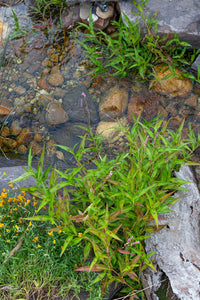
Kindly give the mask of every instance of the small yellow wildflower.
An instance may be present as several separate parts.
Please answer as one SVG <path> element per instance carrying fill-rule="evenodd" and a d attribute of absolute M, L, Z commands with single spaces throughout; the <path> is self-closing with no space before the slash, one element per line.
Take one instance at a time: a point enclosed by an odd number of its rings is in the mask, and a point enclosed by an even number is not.
<path fill-rule="evenodd" d="M 17 208 L 13 208 L 13 211 L 17 211 Z"/>
<path fill-rule="evenodd" d="M 78 237 L 80 237 L 84 234 L 80 232 L 79 232 L 78 235 Z"/>
<path fill-rule="evenodd" d="M 7 201 L 9 203 L 13 202 L 12 201 L 10 197 Z"/>
<path fill-rule="evenodd" d="M 49 236 L 53 235 L 53 231 L 51 231 L 47 233 L 49 234 L 47 235 L 51 235 Z"/>
<path fill-rule="evenodd" d="M 61 249 L 63 249 L 63 246 L 61 246 Z"/>
<path fill-rule="evenodd" d="M 63 232 L 62 231 L 61 228 L 58 232 L 59 234 Z"/>
<path fill-rule="evenodd" d="M 92 291 L 92 288 L 88 289 L 91 291 Z"/>
<path fill-rule="evenodd" d="M 26 231 L 29 231 L 29 228 L 26 228 Z"/>
<path fill-rule="evenodd" d="M 29 228 L 32 224 L 32 222 L 30 221 L 28 226 Z"/>
<path fill-rule="evenodd" d="M 17 236 L 20 234 L 16 233 L 16 237 Z"/>
<path fill-rule="evenodd" d="M 22 223 L 22 217 L 21 217 L 18 219 L 19 223 Z"/>
<path fill-rule="evenodd" d="M 9 229 L 6 229 L 7 232 L 9 232 Z"/>
<path fill-rule="evenodd" d="M 56 242 L 56 240 L 53 240 L 54 245 Z"/>
<path fill-rule="evenodd" d="M 12 183 L 8 185 L 9 187 L 13 188 L 13 184 Z"/>
<path fill-rule="evenodd" d="M 36 206 L 38 202 L 34 201 L 36 202 L 33 202 L 33 206 Z"/>
<path fill-rule="evenodd" d="M 5 241 L 8 243 L 10 243 L 10 240 Z"/>
<path fill-rule="evenodd" d="M 0 223 L 0 228 L 4 227 L 4 224 L 2 223 Z"/>
<path fill-rule="evenodd" d="M 7 192 L 5 188 L 3 188 L 3 191 L 4 193 Z"/>
<path fill-rule="evenodd" d="M 3 175 L 7 175 L 7 173 L 5 172 L 3 172 Z"/>
<path fill-rule="evenodd" d="M 39 249 L 40 247 L 42 246 L 38 244 Z"/>
<path fill-rule="evenodd" d="M 25 203 L 25 206 L 27 206 L 30 202 L 29 198 Z"/>
<path fill-rule="evenodd" d="M 26 196 L 26 191 L 22 191 L 23 195 Z"/>
<path fill-rule="evenodd" d="M 36 243 L 39 239 L 38 236 L 37 235 L 34 239 L 33 237 L 33 241 Z"/>

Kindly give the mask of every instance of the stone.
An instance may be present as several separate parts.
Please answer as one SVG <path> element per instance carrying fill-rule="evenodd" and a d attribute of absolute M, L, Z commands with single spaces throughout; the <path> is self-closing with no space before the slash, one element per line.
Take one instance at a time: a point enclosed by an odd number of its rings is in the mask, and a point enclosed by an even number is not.
<path fill-rule="evenodd" d="M 144 12 L 145 16 L 149 14 L 150 15 L 156 14 L 156 19 L 158 19 L 158 25 L 157 27 L 159 36 L 169 36 L 169 38 L 172 38 L 175 31 L 179 36 L 181 41 L 184 41 L 192 45 L 193 48 L 200 48 L 200 29 L 199 31 L 200 23 L 199 14 L 200 6 L 200 2 L 197 0 L 190 0 L 189 5 L 187 0 L 176 1 L 162 0 L 162 5 L 160 0 L 149 0 L 145 6 Z M 123 20 L 124 20 L 123 14 L 128 16 L 132 23 L 135 23 L 138 16 L 133 14 L 139 12 L 131 0 L 124 0 L 119 2 L 120 9 Z M 142 23 L 142 31 L 144 31 L 144 24 Z"/>
<path fill-rule="evenodd" d="M 18 149 L 18 153 L 21 154 L 26 154 L 28 152 L 28 148 L 24 145 L 23 144 L 19 146 Z"/>
<path fill-rule="evenodd" d="M 1 43 L 2 41 L 7 39 L 8 38 L 11 31 L 11 29 L 8 24 L 4 23 L 5 22 L 0 21 L 0 39 Z"/>
<path fill-rule="evenodd" d="M 189 106 L 193 106 L 196 107 L 198 99 L 198 96 L 196 95 L 192 95 L 184 101 L 184 104 Z"/>
<path fill-rule="evenodd" d="M 8 137 L 10 135 L 10 131 L 9 127 L 5 126 L 4 125 L 1 129 L 1 137 Z"/>
<path fill-rule="evenodd" d="M 48 126 L 54 126 L 62 124 L 68 121 L 69 119 L 67 113 L 61 104 L 62 103 L 56 102 L 51 102 L 47 105 L 46 109 L 46 113 L 45 118 Z"/>
<path fill-rule="evenodd" d="M 17 142 L 13 139 L 9 138 L 4 138 L 3 143 L 3 145 L 12 151 L 13 151 L 13 149 L 17 146 Z"/>
<path fill-rule="evenodd" d="M 152 84 L 152 89 L 156 91 L 156 92 L 167 96 L 171 98 L 178 97 L 186 97 L 192 90 L 192 84 L 190 80 L 190 79 L 183 77 L 183 73 L 175 68 L 175 74 L 179 77 L 175 77 L 167 66 L 159 65 L 155 67 L 156 77 L 157 75 L 157 80 L 154 79 L 153 83 Z M 168 75 L 173 77 L 167 79 L 163 78 Z"/>
<path fill-rule="evenodd" d="M 11 135 L 17 136 L 20 132 L 21 132 L 22 128 L 20 124 L 19 120 L 15 119 L 17 120 L 13 120 L 11 125 L 10 130 Z"/>
<path fill-rule="evenodd" d="M 103 19 L 107 19 L 112 17 L 114 13 L 114 9 L 113 6 L 109 5 L 107 11 L 102 11 L 97 5 L 96 11 L 96 15 L 101 18 Z"/>
<path fill-rule="evenodd" d="M 124 88 L 120 89 L 118 85 L 116 85 L 108 90 L 103 98 L 103 99 L 99 106 L 99 111 L 100 119 L 103 121 L 110 121 L 114 119 L 114 120 L 118 117 L 122 116 L 122 115 L 125 111 L 127 107 L 128 101 L 128 91 Z"/>
<path fill-rule="evenodd" d="M 82 20 L 86 20 L 88 19 L 91 7 L 92 6 L 90 2 L 85 2 L 83 5 L 81 2 L 80 7 L 80 17 Z"/>
<path fill-rule="evenodd" d="M 119 128 L 121 125 L 127 128 L 129 127 L 129 125 L 128 121 L 125 116 L 122 118 L 118 120 L 120 121 L 111 122 L 107 122 L 103 121 L 99 122 L 99 123 L 96 130 L 96 135 L 100 135 L 102 136 L 104 141 L 110 143 L 108 144 L 112 144 L 119 140 L 119 139 L 125 135 L 125 132 L 120 128 Z"/>
<path fill-rule="evenodd" d="M 158 115 L 159 107 L 159 97 L 157 94 L 150 92 L 145 92 L 144 90 L 144 92 L 132 94 L 129 101 L 128 108 L 127 119 L 128 117 L 129 122 L 133 123 L 133 119 L 132 112 L 137 118 L 141 113 L 141 117 L 149 121 L 151 120 Z"/>
<path fill-rule="evenodd" d="M 43 149 L 41 145 L 40 145 L 34 140 L 32 141 L 31 141 L 29 145 L 29 149 L 31 149 L 31 153 L 34 155 L 38 155 L 41 154 L 42 150 Z"/>
<path fill-rule="evenodd" d="M 23 128 L 21 132 L 18 136 L 16 140 L 18 145 L 24 144 L 25 145 L 31 141 L 33 137 L 33 135 L 30 127 L 25 127 L 27 128 Z"/>
<path fill-rule="evenodd" d="M 195 300 L 199 299 L 199 294 L 200 290 L 199 286 L 200 278 L 200 245 L 199 226 L 200 204 L 200 195 L 192 170 L 187 166 L 181 166 L 179 172 L 175 172 L 176 177 L 186 180 L 188 183 L 183 184 L 184 191 L 179 191 L 174 195 L 175 199 L 180 197 L 179 201 L 172 206 L 172 212 L 163 215 L 164 220 L 159 220 L 159 224 L 166 225 L 163 229 L 154 234 L 145 242 L 147 253 L 157 252 L 151 257 L 158 272 L 148 269 L 148 273 L 144 272 L 145 277 L 148 289 L 151 295 L 151 299 L 155 300 L 159 299 L 155 293 L 161 284 L 162 273 L 165 273 L 169 280 L 174 293 L 180 300 Z"/>
<path fill-rule="evenodd" d="M 42 89 L 49 91 L 52 89 L 50 85 L 48 83 L 46 79 L 46 77 L 43 77 L 39 79 L 38 82 L 38 86 Z"/>
<path fill-rule="evenodd" d="M 195 71 L 196 75 L 198 72 L 198 67 L 200 70 L 200 55 L 198 55 L 191 67 L 191 69 Z"/>
<path fill-rule="evenodd" d="M 63 76 L 62 75 L 59 71 L 51 73 L 48 77 L 47 75 L 47 81 L 53 86 L 61 86 L 63 84 L 64 80 Z"/>

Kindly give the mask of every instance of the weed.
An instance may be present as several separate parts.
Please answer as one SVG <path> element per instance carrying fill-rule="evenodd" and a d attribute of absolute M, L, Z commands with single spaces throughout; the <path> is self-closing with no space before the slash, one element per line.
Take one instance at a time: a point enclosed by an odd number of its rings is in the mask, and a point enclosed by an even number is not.
<path fill-rule="evenodd" d="M 0 250 L 1 256 L 0 261 L 1 265 L 0 274 L 0 299 L 18 299 L 21 297 L 34 296 L 41 299 L 45 296 L 49 296 L 51 299 L 56 296 L 64 297 L 70 294 L 78 296 L 81 291 L 87 291 L 89 299 L 101 299 L 101 292 L 98 286 L 92 286 L 91 283 L 95 278 L 94 274 L 78 274 L 74 272 L 74 269 L 81 265 L 82 248 L 81 244 L 77 247 L 68 247 L 64 255 L 60 258 L 60 253 L 66 236 L 61 228 L 57 233 L 51 230 L 52 223 L 36 222 L 32 222 L 24 220 L 29 216 L 33 216 L 36 212 L 38 207 L 38 202 L 33 198 L 31 201 L 27 196 L 25 190 L 20 194 L 16 195 L 4 189 L 0 196 Z M 8 189 L 13 189 L 11 185 Z"/>
<path fill-rule="evenodd" d="M 162 127 L 162 120 L 154 120 L 143 125 L 137 118 L 130 132 L 123 127 L 127 141 L 127 151 L 120 153 L 114 158 L 109 160 L 100 151 L 101 137 L 95 137 L 90 129 L 86 129 L 93 147 L 85 148 L 86 136 L 82 137 L 82 141 L 79 147 L 69 148 L 65 146 L 58 146 L 73 155 L 77 162 L 77 167 L 62 172 L 50 166 L 43 172 L 44 149 L 35 172 L 31 166 L 32 158 L 31 151 L 29 155 L 27 172 L 14 181 L 15 182 L 23 180 L 32 175 L 36 180 L 36 186 L 24 189 L 40 199 L 39 211 L 48 204 L 48 214 L 25 218 L 30 221 L 49 221 L 53 223 L 53 231 L 63 230 L 66 236 L 61 255 L 65 253 L 69 245 L 76 246 L 84 243 L 84 259 L 81 267 L 77 268 L 76 271 L 89 271 L 100 272 L 93 282 L 94 284 L 101 280 L 103 292 L 111 282 L 119 282 L 126 285 L 133 291 L 139 287 L 141 272 L 148 267 L 154 268 L 150 258 L 152 254 L 146 255 L 144 247 L 144 242 L 152 233 L 163 228 L 159 224 L 159 215 L 170 212 L 170 207 L 178 200 L 172 195 L 178 190 L 183 190 L 182 185 L 186 181 L 173 177 L 173 171 L 178 170 L 181 164 L 194 164 L 190 161 L 191 153 L 199 146 L 200 138 L 196 139 L 191 128 L 187 139 L 181 140 L 182 124 L 176 133 L 167 129 L 167 124 Z M 97 155 L 92 158 L 94 168 L 87 169 L 82 157 L 92 151 Z M 86 265 L 88 258 L 93 253 L 93 261 Z M 148 224 L 154 219 L 155 225 Z"/>
<path fill-rule="evenodd" d="M 93 70 L 90 74 L 97 76 L 102 73 L 112 70 L 112 75 L 117 76 L 124 77 L 128 75 L 134 76 L 141 79 L 147 79 L 155 76 L 154 66 L 161 63 L 169 65 L 171 70 L 173 70 L 177 67 L 183 69 L 185 77 L 199 81 L 200 81 L 200 69 L 196 78 L 193 75 L 186 71 L 186 66 L 190 66 L 200 51 L 193 50 L 191 53 L 186 50 L 192 46 L 190 44 L 181 41 L 175 32 L 172 39 L 168 40 L 167 37 L 160 37 L 157 32 L 157 23 L 156 14 L 150 16 L 144 14 L 144 8 L 148 1 L 149 0 L 145 0 L 138 2 L 134 0 L 132 1 L 138 10 L 138 13 L 133 13 L 138 17 L 136 22 L 134 24 L 124 13 L 124 22 L 121 17 L 118 21 L 114 21 L 113 24 L 116 28 L 116 34 L 109 35 L 101 30 L 95 31 L 91 15 L 89 19 L 89 25 L 80 23 L 79 27 L 87 29 L 88 33 L 84 33 L 85 38 L 84 41 L 78 41 L 82 46 L 85 52 L 93 64 Z M 146 32 L 145 35 L 141 33 L 141 23 L 144 23 Z M 172 76 L 175 76 L 174 71 Z"/>

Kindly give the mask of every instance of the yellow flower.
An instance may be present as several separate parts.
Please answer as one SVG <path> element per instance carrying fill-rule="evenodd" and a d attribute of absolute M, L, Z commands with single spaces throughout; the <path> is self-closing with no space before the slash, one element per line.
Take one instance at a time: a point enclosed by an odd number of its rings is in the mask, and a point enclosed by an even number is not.
<path fill-rule="evenodd" d="M 92 288 L 90 288 L 90 291 L 92 291 Z"/>
<path fill-rule="evenodd" d="M 38 244 L 39 249 L 40 247 L 42 246 Z"/>
<path fill-rule="evenodd" d="M 63 249 L 63 246 L 61 246 L 61 249 Z"/>
<path fill-rule="evenodd" d="M 38 202 L 33 202 L 33 206 L 36 206 Z"/>
<path fill-rule="evenodd" d="M 7 175 L 7 173 L 5 172 L 3 172 L 3 175 Z"/>
<path fill-rule="evenodd" d="M 30 220 L 28 227 L 30 227 L 32 224 Z"/>
<path fill-rule="evenodd" d="M 39 239 L 38 236 L 34 238 L 33 237 L 33 241 L 36 243 Z"/>
<path fill-rule="evenodd" d="M 5 188 L 3 188 L 3 192 L 6 193 L 7 192 Z"/>
<path fill-rule="evenodd" d="M 25 203 L 25 206 L 27 206 L 30 202 L 29 198 Z"/>
<path fill-rule="evenodd" d="M 78 235 L 78 237 L 80 237 L 84 234 L 80 232 L 79 232 Z"/>
<path fill-rule="evenodd" d="M 13 208 L 13 211 L 17 211 L 17 208 Z"/>
<path fill-rule="evenodd" d="M 2 223 L 0 223 L 0 228 L 4 227 L 4 224 Z"/>
<path fill-rule="evenodd" d="M 10 240 L 5 241 L 8 243 L 10 243 Z"/>
<path fill-rule="evenodd" d="M 53 231 L 51 231 L 47 233 L 49 234 L 47 235 L 51 235 L 49 236 L 53 235 Z"/>
<path fill-rule="evenodd" d="M 58 232 L 59 234 L 62 233 L 62 230 L 59 230 Z"/>
<path fill-rule="evenodd" d="M 13 188 L 13 184 L 12 183 L 8 185 L 9 187 Z"/>
<path fill-rule="evenodd" d="M 56 240 L 53 240 L 54 245 L 56 242 Z"/>
<path fill-rule="evenodd" d="M 19 223 L 22 223 L 22 217 L 21 217 L 18 219 Z"/>
<path fill-rule="evenodd" d="M 9 229 L 6 229 L 7 232 L 9 232 Z"/>
<path fill-rule="evenodd" d="M 26 231 L 29 231 L 29 228 L 26 228 Z"/>

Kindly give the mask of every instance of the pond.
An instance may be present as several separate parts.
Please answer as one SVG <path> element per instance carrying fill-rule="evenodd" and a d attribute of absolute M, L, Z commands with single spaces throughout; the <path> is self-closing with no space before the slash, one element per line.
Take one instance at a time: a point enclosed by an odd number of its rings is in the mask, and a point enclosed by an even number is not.
<path fill-rule="evenodd" d="M 44 145 L 46 149 L 46 164 L 55 163 L 58 168 L 64 169 L 73 165 L 73 158 L 53 144 L 65 145 L 72 148 L 76 144 L 80 142 L 80 136 L 84 135 L 85 131 L 77 126 L 86 127 L 90 126 L 94 132 L 98 132 L 102 121 L 107 122 L 114 122 L 122 118 L 130 127 L 132 122 L 131 111 L 137 116 L 140 111 L 143 118 L 149 121 L 161 114 L 165 121 L 169 121 L 169 128 L 176 130 L 184 119 L 185 121 L 183 132 L 186 136 L 190 123 L 197 135 L 199 131 L 200 121 L 200 89 L 198 84 L 194 84 L 191 90 L 180 97 L 175 97 L 150 90 L 149 83 L 138 83 L 134 78 L 115 78 L 108 74 L 94 78 L 90 75 L 86 75 L 90 72 L 91 63 L 89 59 L 83 52 L 77 39 L 83 39 L 83 34 L 80 30 L 66 31 L 54 25 L 45 24 L 41 25 L 33 24 L 29 17 L 28 22 L 30 28 L 34 28 L 34 31 L 30 30 L 28 34 L 10 41 L 7 46 L 5 56 L 2 50 L 1 81 L 1 102 L 0 106 L 1 124 L 1 131 L 0 144 L 1 154 L 0 165 L 4 166 L 26 162 L 30 146 L 37 162 Z M 123 150 L 123 140 L 121 136 L 108 141 L 109 147 Z M 23 26 L 25 21 L 24 5 L 15 6 L 15 12 Z M 12 11 L 10 8 L 9 15 L 5 20 L 12 19 Z M 5 14 L 5 8 L 1 7 L 1 14 Z M 108 108 L 105 104 L 105 99 L 109 99 Z M 126 103 L 122 109 L 121 102 Z M 102 114 L 102 106 L 105 107 Z"/>

